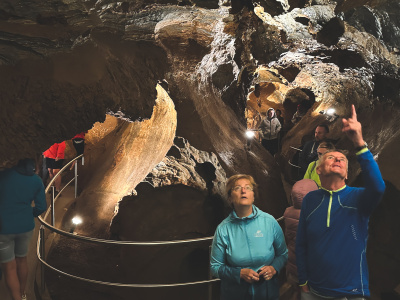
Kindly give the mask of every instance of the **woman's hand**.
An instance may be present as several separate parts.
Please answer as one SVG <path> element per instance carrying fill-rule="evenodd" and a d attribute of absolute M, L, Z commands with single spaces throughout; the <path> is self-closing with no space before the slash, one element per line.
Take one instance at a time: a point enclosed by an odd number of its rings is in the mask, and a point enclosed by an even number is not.
<path fill-rule="evenodd" d="M 259 274 L 251 269 L 241 269 L 240 274 L 240 278 L 241 278 L 246 281 L 246 282 L 251 283 L 259 281 Z"/>
<path fill-rule="evenodd" d="M 259 273 L 260 276 L 264 276 L 265 281 L 266 280 L 269 280 L 277 273 L 274 267 L 272 266 L 265 266 L 259 269 L 262 270 Z"/>

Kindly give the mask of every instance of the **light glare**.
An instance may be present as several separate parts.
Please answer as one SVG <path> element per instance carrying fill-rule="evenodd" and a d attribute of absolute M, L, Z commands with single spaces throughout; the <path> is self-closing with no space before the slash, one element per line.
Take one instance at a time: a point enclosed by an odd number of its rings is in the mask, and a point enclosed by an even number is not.
<path fill-rule="evenodd" d="M 78 225 L 82 223 L 82 219 L 79 217 L 77 216 L 73 218 L 72 221 L 73 224 Z"/>
<path fill-rule="evenodd" d="M 249 138 L 253 138 L 255 135 L 254 131 L 249 130 L 247 131 L 246 132 L 246 136 Z"/>
<path fill-rule="evenodd" d="M 335 109 L 333 108 L 331 108 L 327 110 L 326 113 L 328 115 L 333 116 L 335 113 Z"/>

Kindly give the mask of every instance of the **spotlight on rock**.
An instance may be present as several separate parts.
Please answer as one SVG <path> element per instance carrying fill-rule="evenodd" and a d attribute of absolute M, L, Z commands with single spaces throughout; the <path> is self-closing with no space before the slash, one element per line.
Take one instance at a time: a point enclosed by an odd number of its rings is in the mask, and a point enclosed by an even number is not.
<path fill-rule="evenodd" d="M 253 130 L 247 130 L 246 133 L 245 132 L 247 138 L 250 139 L 254 138 L 255 134 Z"/>
<path fill-rule="evenodd" d="M 319 113 L 325 116 L 327 121 L 332 122 L 333 122 L 340 116 L 336 114 L 336 110 L 333 108 L 328 108 L 330 109 L 320 111 Z"/>
<path fill-rule="evenodd" d="M 75 225 L 78 225 L 82 223 L 82 219 L 79 217 L 77 216 L 72 219 L 72 223 Z"/>
<path fill-rule="evenodd" d="M 78 216 L 74 216 L 76 217 L 72 218 L 71 223 L 72 221 L 72 227 L 71 225 L 70 233 L 72 233 L 77 234 L 75 233 L 74 232 L 75 228 L 76 230 L 76 226 L 82 223 L 82 219 Z"/>
<path fill-rule="evenodd" d="M 254 139 L 255 135 L 255 131 L 258 131 L 254 129 L 250 129 L 245 132 L 245 133 L 247 141 L 246 146 L 247 146 L 247 150 L 250 150 L 252 141 Z"/>
<path fill-rule="evenodd" d="M 326 112 L 327 115 L 333 116 L 335 113 L 335 109 L 333 108 L 329 108 Z"/>

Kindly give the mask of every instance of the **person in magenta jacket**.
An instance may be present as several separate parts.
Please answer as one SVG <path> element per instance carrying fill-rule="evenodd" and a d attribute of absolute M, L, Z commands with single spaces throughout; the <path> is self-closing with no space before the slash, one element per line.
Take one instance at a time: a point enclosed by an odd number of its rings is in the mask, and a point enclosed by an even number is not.
<path fill-rule="evenodd" d="M 66 145 L 65 141 L 62 142 L 53 144 L 50 148 L 46 150 L 43 154 L 46 160 L 46 165 L 48 169 L 50 178 L 51 181 L 58 172 L 59 172 L 63 165 Z M 61 176 L 58 176 L 54 182 L 55 190 L 56 188 L 56 193 L 59 193 L 61 185 Z"/>

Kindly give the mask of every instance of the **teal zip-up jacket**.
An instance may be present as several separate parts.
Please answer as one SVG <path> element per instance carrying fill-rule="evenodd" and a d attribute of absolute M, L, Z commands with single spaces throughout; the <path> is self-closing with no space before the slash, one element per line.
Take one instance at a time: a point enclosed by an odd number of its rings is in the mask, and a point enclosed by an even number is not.
<path fill-rule="evenodd" d="M 33 173 L 34 164 L 34 160 L 23 160 L 23 164 L 17 166 L 0 172 L 0 234 L 15 234 L 24 233 L 33 230 L 35 226 L 34 217 L 38 216 L 46 210 L 46 200 L 44 187 L 41 178 Z M 32 202 L 36 205 L 32 208 Z"/>
<path fill-rule="evenodd" d="M 369 296 L 369 280 L 366 256 L 369 217 L 381 199 L 385 189 L 385 185 L 377 164 L 374 160 L 371 152 L 366 149 L 356 154 L 361 167 L 365 188 L 358 188 L 345 186 L 339 190 L 333 191 L 322 189 L 308 193 L 304 198 L 302 205 L 296 240 L 296 260 L 298 271 L 299 285 L 307 284 L 318 294 L 333 297 L 356 296 Z"/>
<path fill-rule="evenodd" d="M 234 211 L 217 227 L 212 246 L 210 267 L 211 266 L 212 275 L 221 279 L 221 299 L 238 300 L 278 299 L 279 295 L 279 288 L 276 275 L 271 280 L 250 284 L 240 278 L 240 272 L 242 268 L 248 268 L 257 271 L 264 265 L 272 265 L 278 273 L 287 261 L 288 253 L 283 233 L 281 228 L 275 219 L 271 215 L 259 210 L 254 204 L 252 214 L 244 218 L 239 218 Z"/>

